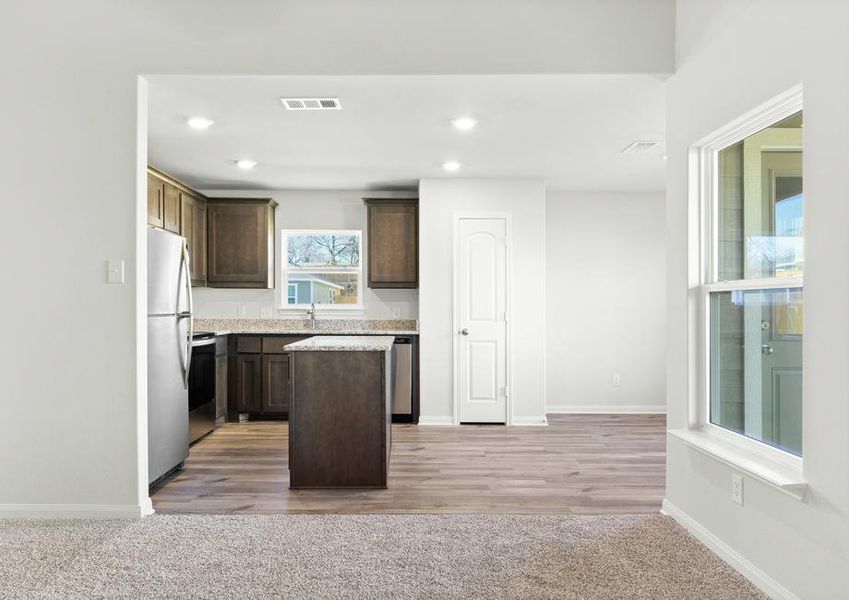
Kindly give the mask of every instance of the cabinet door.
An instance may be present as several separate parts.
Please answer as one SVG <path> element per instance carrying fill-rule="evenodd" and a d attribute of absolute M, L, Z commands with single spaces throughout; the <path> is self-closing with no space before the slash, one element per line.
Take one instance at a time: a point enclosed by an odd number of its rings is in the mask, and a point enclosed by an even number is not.
<path fill-rule="evenodd" d="M 192 281 L 193 285 L 200 286 L 206 285 L 207 273 L 207 207 L 205 202 L 201 200 L 195 199 L 192 209 L 193 217 L 193 240 L 189 247 L 194 268 L 192 272 Z"/>
<path fill-rule="evenodd" d="M 195 228 L 193 206 L 194 208 L 195 201 L 193 197 L 187 194 L 180 192 L 180 214 L 180 228 L 179 232 L 185 239 L 190 258 L 190 267 L 193 279 L 195 275 L 195 257 L 193 251 L 193 244 Z"/>
<path fill-rule="evenodd" d="M 199 286 L 205 285 L 206 279 L 206 208 L 204 202 L 188 194 L 180 192 L 181 204 L 181 223 L 180 234 L 185 238 L 190 257 L 190 264 L 193 286 Z"/>
<path fill-rule="evenodd" d="M 210 287 L 255 288 L 273 288 L 273 252 L 274 218 L 272 202 L 251 200 L 223 201 L 211 200 L 208 205 L 208 249 L 207 282 Z"/>
<path fill-rule="evenodd" d="M 237 358 L 238 395 L 237 404 L 239 412 L 260 412 L 262 407 L 261 398 L 261 355 L 257 354 L 240 354 Z"/>
<path fill-rule="evenodd" d="M 176 187 L 166 182 L 164 185 L 164 222 L 163 226 L 165 229 L 175 233 L 180 233 L 180 192 Z"/>
<path fill-rule="evenodd" d="M 372 288 L 418 288 L 418 208 L 416 202 L 368 201 L 368 285 Z"/>
<path fill-rule="evenodd" d="M 226 421 L 227 407 L 227 380 L 228 358 L 226 354 L 216 356 L 215 363 L 215 376 L 216 380 L 215 395 L 216 417 L 216 423 L 219 424 Z"/>
<path fill-rule="evenodd" d="M 291 383 L 289 375 L 289 354 L 280 354 L 278 355 L 263 355 L 262 360 L 263 375 L 262 392 L 262 407 L 264 412 L 288 412 L 289 408 L 290 387 Z"/>
<path fill-rule="evenodd" d="M 147 181 L 147 219 L 149 224 L 160 228 L 164 226 L 164 182 L 148 172 Z"/>

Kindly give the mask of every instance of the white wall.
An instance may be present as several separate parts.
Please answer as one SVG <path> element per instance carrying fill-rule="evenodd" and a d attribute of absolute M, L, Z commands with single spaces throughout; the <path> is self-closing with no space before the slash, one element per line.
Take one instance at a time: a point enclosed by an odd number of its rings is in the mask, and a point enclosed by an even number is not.
<path fill-rule="evenodd" d="M 665 243 L 664 193 L 549 192 L 546 198 L 545 222 L 546 228 L 547 400 L 549 412 L 665 412 L 665 336 L 666 332 Z M 620 374 L 620 387 L 613 385 L 613 374 Z"/>
<path fill-rule="evenodd" d="M 688 146 L 799 82 L 804 84 L 805 126 L 805 311 L 803 408 L 804 474 L 811 487 L 807 501 L 801 502 L 747 476 L 744 482 L 744 507 L 731 501 L 730 468 L 669 436 L 667 500 L 728 548 L 778 584 L 771 589 L 777 597 L 783 588 L 801 599 L 846 599 L 849 588 L 849 390 L 846 375 L 849 358 L 849 320 L 846 316 L 849 303 L 849 238 L 844 231 L 849 219 L 849 56 L 849 3 L 826 0 L 743 0 L 722 3 L 719 15 L 711 15 L 701 0 L 678 1 L 680 60 L 678 73 L 670 80 L 668 99 L 667 276 L 668 296 L 667 394 L 669 427 L 687 427 L 689 344 L 694 334 L 688 322 L 688 240 Z M 709 38 L 698 34 L 705 19 L 724 22 Z"/>
<path fill-rule="evenodd" d="M 281 229 L 356 229 L 363 231 L 363 294 L 364 312 L 322 310 L 319 306 L 319 317 L 324 318 L 393 318 L 393 309 L 398 310 L 398 318 L 413 319 L 418 318 L 418 290 L 370 289 L 367 285 L 367 266 L 368 262 L 366 208 L 362 199 L 366 197 L 415 197 L 416 192 L 378 192 L 342 190 L 284 190 L 272 191 L 240 190 L 234 191 L 206 190 L 202 192 L 210 197 L 272 197 L 278 204 L 275 214 L 276 235 L 275 252 L 275 290 L 255 290 L 212 288 L 194 288 L 195 314 L 201 318 L 213 317 L 230 318 L 240 316 L 240 307 L 244 306 L 247 318 L 274 317 L 303 317 L 290 311 L 278 311 L 281 262 Z"/>
<path fill-rule="evenodd" d="M 143 326 L 145 261 L 141 237 L 144 219 L 137 176 L 147 162 L 145 147 L 138 148 L 138 74 L 366 74 L 575 72 L 644 73 L 670 72 L 672 64 L 672 0 L 588 2 L 583 1 L 431 2 L 375 0 L 365 5 L 341 0 L 314 2 L 255 0 L 246 11 L 244 3 L 210 0 L 199 10 L 197 2 L 166 0 L 123 3 L 95 0 L 17 3 L 0 22 L 0 55 L 0 78 L 4 85 L 0 154 L 6 226 L 0 240 L 3 280 L 14 283 L 15 294 L 0 294 L 0 378 L 3 382 L 0 452 L 0 512 L 71 511 L 139 512 L 147 499 L 144 413 L 146 408 Z M 105 259 L 126 259 L 127 284 L 106 285 Z"/>
<path fill-rule="evenodd" d="M 451 423 L 453 415 L 453 253 L 455 215 L 508 214 L 511 219 L 510 244 L 509 338 L 512 351 L 512 421 L 516 424 L 539 424 L 545 422 L 545 188 L 540 180 L 513 180 L 429 179 L 420 181 L 420 264 L 421 416 L 424 423 Z"/>

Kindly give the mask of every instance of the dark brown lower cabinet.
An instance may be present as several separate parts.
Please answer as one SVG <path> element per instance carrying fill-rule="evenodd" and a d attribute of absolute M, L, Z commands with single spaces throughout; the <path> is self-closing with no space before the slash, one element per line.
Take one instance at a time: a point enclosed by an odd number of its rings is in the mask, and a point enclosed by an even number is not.
<path fill-rule="evenodd" d="M 289 422 L 289 451 L 290 487 L 295 488 L 368 487 L 383 488 L 387 487 L 391 440 L 391 400 L 388 351 L 298 351 L 292 353 L 293 389 Z"/>
<path fill-rule="evenodd" d="M 239 354 L 236 359 L 237 369 L 237 395 L 236 402 L 239 413 L 261 412 L 261 398 L 261 370 L 262 366 L 260 354 Z"/>
<path fill-rule="evenodd" d="M 262 394 L 261 403 L 263 412 L 274 413 L 288 413 L 291 388 L 291 384 L 289 368 L 289 354 L 271 354 L 262 356 Z"/>
<path fill-rule="evenodd" d="M 229 348 L 235 358 L 230 357 L 231 375 L 235 381 L 230 383 L 230 391 L 232 396 L 229 400 L 228 419 L 232 421 L 238 420 L 240 414 L 247 413 L 250 417 L 267 418 L 288 418 L 291 394 L 290 355 L 282 349 L 288 344 L 303 339 L 307 336 L 277 335 L 266 336 L 256 335 L 233 336 Z"/>

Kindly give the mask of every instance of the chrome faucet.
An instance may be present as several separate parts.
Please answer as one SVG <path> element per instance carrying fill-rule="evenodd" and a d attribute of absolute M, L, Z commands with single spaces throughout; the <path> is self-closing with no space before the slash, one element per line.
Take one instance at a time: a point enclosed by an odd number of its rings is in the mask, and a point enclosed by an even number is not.
<path fill-rule="evenodd" d="M 308 315 L 310 320 L 313 327 L 315 326 L 316 312 L 315 304 L 311 303 L 310 307 L 307 311 L 307 315 Z"/>

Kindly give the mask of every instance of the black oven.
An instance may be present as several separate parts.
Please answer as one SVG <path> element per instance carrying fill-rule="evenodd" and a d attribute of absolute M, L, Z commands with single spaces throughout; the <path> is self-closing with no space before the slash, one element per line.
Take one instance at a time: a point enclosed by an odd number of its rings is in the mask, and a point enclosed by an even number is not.
<path fill-rule="evenodd" d="M 192 344 L 192 353 L 190 370 L 188 395 L 189 399 L 189 443 L 195 442 L 215 429 L 215 335 L 210 333 L 194 333 Z"/>

